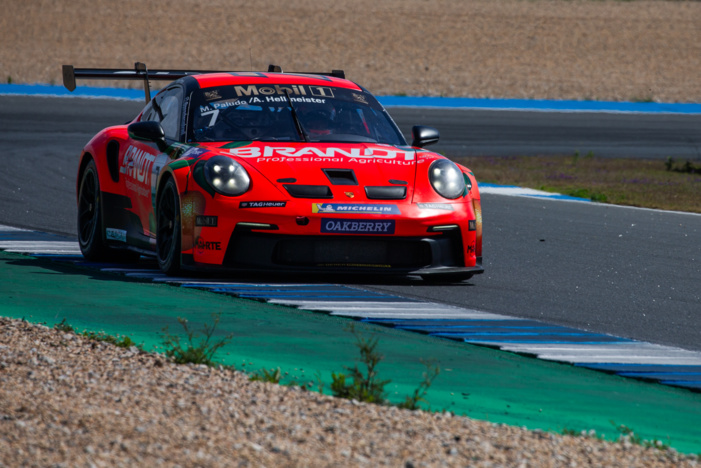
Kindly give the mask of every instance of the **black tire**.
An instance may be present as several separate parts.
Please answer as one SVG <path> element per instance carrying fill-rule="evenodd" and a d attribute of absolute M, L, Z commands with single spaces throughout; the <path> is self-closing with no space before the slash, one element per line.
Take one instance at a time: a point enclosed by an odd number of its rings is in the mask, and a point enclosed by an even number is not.
<path fill-rule="evenodd" d="M 90 160 L 87 165 L 82 175 L 78 198 L 78 219 L 77 226 L 80 249 L 84 257 L 91 261 L 102 262 L 135 263 L 140 259 L 140 253 L 123 249 L 113 249 L 106 245 L 102 223 L 103 218 L 99 178 L 94 160 Z"/>
<path fill-rule="evenodd" d="M 113 255 L 110 249 L 106 245 L 104 239 L 104 232 L 102 226 L 102 211 L 99 178 L 94 160 L 90 160 L 82 175 L 78 196 L 78 220 L 77 224 L 80 249 L 85 258 L 92 261 L 102 261 L 109 260 Z"/>
<path fill-rule="evenodd" d="M 173 179 L 168 179 L 163 188 L 159 196 L 157 204 L 157 222 L 156 245 L 158 263 L 161 270 L 168 275 L 174 275 L 180 271 L 181 261 L 181 225 L 180 202 L 176 185 Z"/>

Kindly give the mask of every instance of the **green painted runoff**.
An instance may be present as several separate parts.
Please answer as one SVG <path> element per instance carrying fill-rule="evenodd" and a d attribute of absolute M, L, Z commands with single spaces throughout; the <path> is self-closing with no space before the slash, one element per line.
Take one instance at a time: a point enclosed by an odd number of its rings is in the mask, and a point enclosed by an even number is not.
<path fill-rule="evenodd" d="M 63 320 L 79 332 L 85 330 L 129 337 L 149 350 L 163 352 L 164 332 L 186 339 L 185 331 L 178 321 L 179 317 L 188 319 L 189 329 L 199 331 L 219 317 L 214 340 L 233 334 L 233 339 L 219 351 L 216 360 L 247 372 L 280 368 L 284 376 L 283 383 L 295 382 L 316 388 L 320 377 L 328 392 L 332 372 L 346 372 L 345 367 L 358 364 L 359 354 L 355 338 L 348 328 L 352 322 L 363 337 L 378 337 L 378 351 L 385 357 L 379 366 L 380 378 L 392 380 L 386 387 L 390 401 L 401 402 L 419 386 L 426 367 L 421 361 L 434 360 L 441 368 L 429 391 L 425 408 L 434 411 L 446 410 L 473 418 L 555 432 L 591 430 L 612 440 L 620 436 L 615 426 L 625 425 L 644 440 L 658 440 L 684 453 L 701 453 L 701 394 L 509 353 L 326 315 L 221 295 L 206 291 L 130 279 L 124 276 L 45 259 L 0 252 L 0 315 L 53 326 Z"/>

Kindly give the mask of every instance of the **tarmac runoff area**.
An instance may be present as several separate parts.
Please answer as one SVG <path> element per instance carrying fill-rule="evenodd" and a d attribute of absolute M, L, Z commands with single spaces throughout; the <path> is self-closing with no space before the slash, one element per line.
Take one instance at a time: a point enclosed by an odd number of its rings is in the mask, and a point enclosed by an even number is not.
<path fill-rule="evenodd" d="M 332 315 L 219 294 L 197 288 L 176 287 L 162 282 L 145 282 L 143 277 L 103 271 L 96 267 L 61 261 L 59 257 L 37 257 L 0 251 L 0 270 L 4 279 L 0 284 L 0 315 L 53 325 L 64 320 L 76 329 L 128 336 L 151 351 L 162 352 L 163 333 L 185 335 L 177 317 L 187 318 L 191 330 L 201 330 L 205 323 L 212 324 L 216 313 L 220 318 L 216 337 L 233 333 L 233 339 L 217 355 L 218 361 L 244 371 L 280 368 L 284 376 L 283 383 L 295 382 L 316 388 L 320 377 L 329 389 L 332 372 L 345 372 L 345 366 L 354 366 L 359 353 L 348 327 L 352 322 L 362 336 L 377 338 L 384 358 L 379 366 L 380 378 L 392 380 L 387 387 L 389 399 L 396 402 L 411 394 L 421 381 L 425 366 L 421 360 L 434 360 L 442 370 L 428 392 L 426 410 L 447 411 L 477 419 L 560 433 L 564 430 L 592 430 L 608 439 L 617 439 L 619 435 L 614 426 L 626 425 L 645 440 L 659 440 L 684 453 L 701 453 L 701 394 L 684 389 L 622 377 L 566 364 L 535 359 L 521 355 Z"/>

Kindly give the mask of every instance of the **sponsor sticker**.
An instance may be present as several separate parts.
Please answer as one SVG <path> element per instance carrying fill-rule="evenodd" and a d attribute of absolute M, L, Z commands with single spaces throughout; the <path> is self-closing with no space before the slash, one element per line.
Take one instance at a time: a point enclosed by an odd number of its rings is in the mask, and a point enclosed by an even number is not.
<path fill-rule="evenodd" d="M 120 173 L 124 174 L 133 181 L 142 183 L 146 186 L 150 186 L 151 182 L 151 172 L 156 156 L 134 146 L 129 146 L 123 157 L 120 168 Z"/>
<path fill-rule="evenodd" d="M 181 156 L 184 157 L 189 157 L 196 158 L 200 156 L 208 151 L 207 149 L 196 147 L 194 147 L 189 149 Z"/>
<path fill-rule="evenodd" d="M 471 231 L 476 231 L 476 220 L 469 220 L 468 223 L 468 230 Z"/>
<path fill-rule="evenodd" d="M 245 202 L 240 202 L 239 208 L 278 208 L 287 206 L 285 201 L 247 201 Z"/>
<path fill-rule="evenodd" d="M 439 203 L 418 203 L 418 207 L 421 209 L 435 209 L 442 210 L 453 211 L 453 207 L 451 204 Z"/>
<path fill-rule="evenodd" d="M 341 214 L 346 213 L 359 214 L 402 214 L 397 205 L 387 204 L 360 204 L 356 203 L 352 204 L 315 203 L 314 203 L 312 203 L 312 213 L 328 213 Z"/>
<path fill-rule="evenodd" d="M 366 98 L 364 95 L 355 93 L 352 93 L 352 96 L 355 101 L 360 103 L 368 105 L 368 103 Z"/>
<path fill-rule="evenodd" d="M 333 98 L 334 96 L 333 89 L 329 87 L 313 86 L 309 86 L 310 91 L 312 96 L 322 97 L 329 98 Z"/>
<path fill-rule="evenodd" d="M 363 149 L 356 147 L 331 147 L 321 148 L 314 146 L 297 146 L 293 147 L 279 146 L 266 146 L 262 147 L 252 146 L 231 148 L 229 152 L 234 156 L 242 158 L 257 158 L 259 162 L 267 160 L 274 161 L 341 161 L 345 158 L 350 158 L 350 162 L 357 162 L 362 163 L 369 160 L 376 162 L 384 160 L 394 160 L 413 164 L 415 157 L 415 151 L 406 151 L 398 147 L 384 146 L 367 147 Z"/>
<path fill-rule="evenodd" d="M 395 220 L 353 220 L 329 218 L 322 218 L 321 225 L 321 233 L 328 233 L 351 234 L 394 234 L 395 230 Z"/>
<path fill-rule="evenodd" d="M 213 242 L 204 240 L 202 237 L 198 237 L 196 241 L 196 246 L 198 253 L 202 253 L 205 251 L 222 251 L 221 242 L 217 241 Z"/>
<path fill-rule="evenodd" d="M 121 242 L 126 242 L 126 232 L 127 231 L 113 228 L 106 228 L 106 238 L 109 240 L 113 240 Z"/>
<path fill-rule="evenodd" d="M 209 216 L 197 215 L 195 223 L 196 226 L 205 227 L 217 227 L 218 223 L 218 216 Z"/>

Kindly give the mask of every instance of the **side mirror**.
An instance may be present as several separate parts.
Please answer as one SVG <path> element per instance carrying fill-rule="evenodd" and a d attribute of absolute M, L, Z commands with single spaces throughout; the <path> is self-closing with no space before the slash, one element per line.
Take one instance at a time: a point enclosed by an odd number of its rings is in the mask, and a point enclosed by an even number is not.
<path fill-rule="evenodd" d="M 412 129 L 412 137 L 413 139 L 412 146 L 422 148 L 429 145 L 439 142 L 439 132 L 435 128 L 424 126 L 413 126 Z"/>
<path fill-rule="evenodd" d="M 161 151 L 165 151 L 167 149 L 168 145 L 165 140 L 165 136 L 164 131 L 160 123 L 155 121 L 143 121 L 141 122 L 136 122 L 129 125 L 127 129 L 130 137 L 137 140 L 156 143 L 158 147 Z"/>

